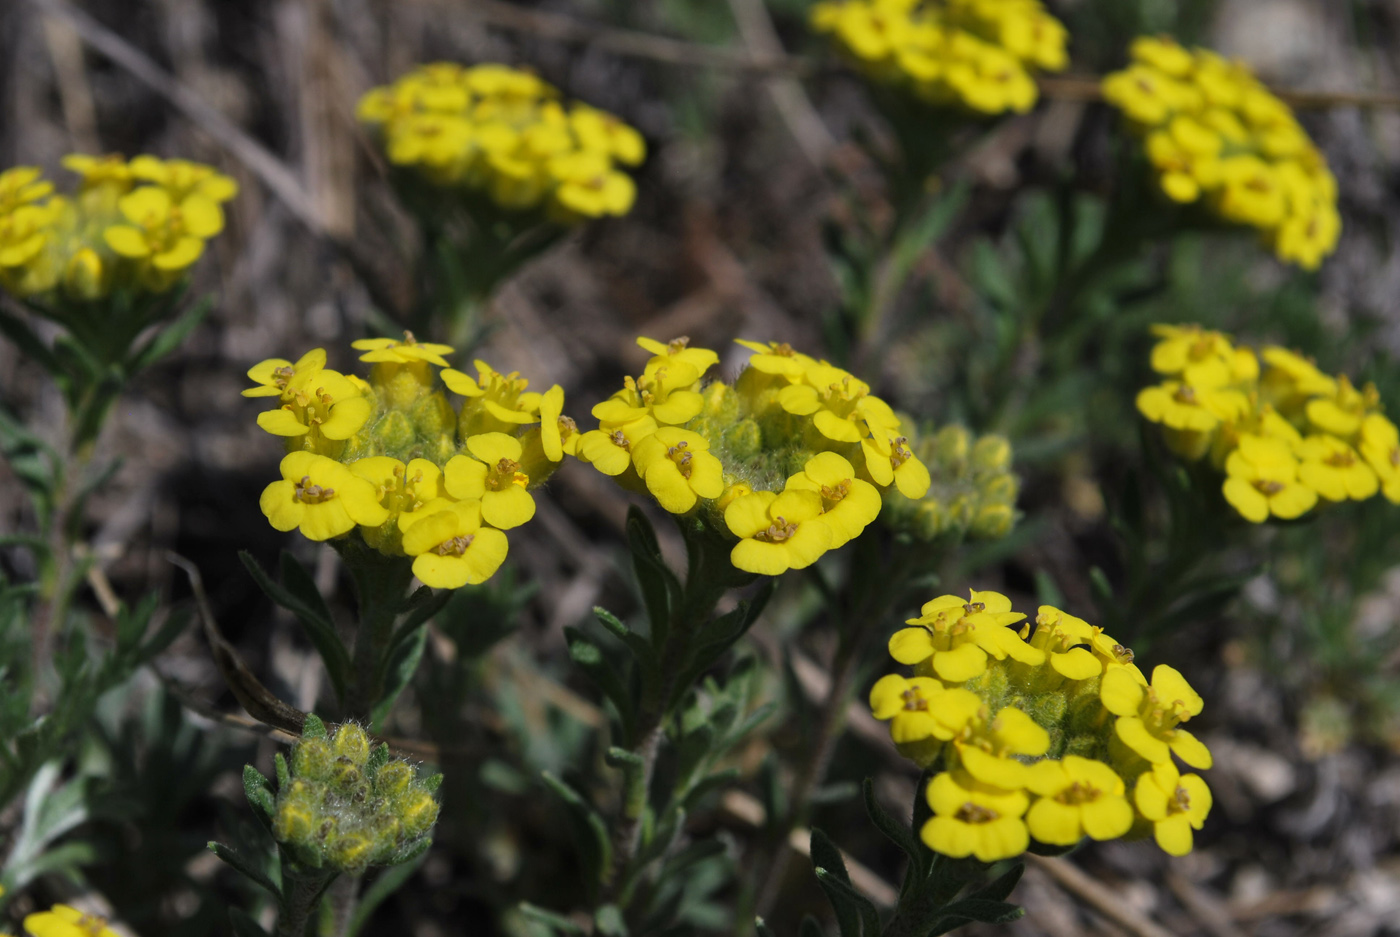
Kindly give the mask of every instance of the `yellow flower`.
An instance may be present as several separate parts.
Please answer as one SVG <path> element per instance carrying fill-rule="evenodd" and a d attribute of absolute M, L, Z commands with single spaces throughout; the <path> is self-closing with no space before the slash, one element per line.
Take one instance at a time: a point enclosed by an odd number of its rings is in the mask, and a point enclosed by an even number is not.
<path fill-rule="evenodd" d="M 1313 362 L 1285 348 L 1267 345 L 1261 352 L 1261 356 L 1270 367 L 1263 379 L 1273 395 L 1283 399 L 1281 406 L 1287 405 L 1288 398 L 1315 395 L 1331 397 L 1337 393 L 1337 381 L 1319 370 Z"/>
<path fill-rule="evenodd" d="M 817 493 L 806 491 L 789 491 L 779 494 L 768 491 L 758 491 L 736 498 L 725 508 L 724 519 L 729 530 L 741 540 L 731 551 L 731 561 L 736 568 L 761 575 L 776 576 L 790 569 L 801 569 L 813 564 L 829 547 L 832 535 L 830 527 L 821 516 L 821 498 Z"/>
<path fill-rule="evenodd" d="M 1153 824 L 1155 841 L 1168 855 L 1181 856 L 1188 854 L 1193 846 L 1193 830 L 1201 829 L 1212 805 L 1211 792 L 1203 780 L 1196 774 L 1182 776 L 1172 762 L 1167 761 L 1156 764 L 1138 777 L 1134 793 L 1134 800 L 1141 815 Z"/>
<path fill-rule="evenodd" d="M 8 214 L 21 206 L 36 202 L 52 193 L 53 189 L 52 183 L 42 178 L 42 171 L 37 167 L 17 166 L 0 173 L 0 215 Z"/>
<path fill-rule="evenodd" d="M 222 213 L 217 204 L 200 195 L 190 195 L 177 203 L 167 191 L 159 187 L 149 186 L 136 189 L 118 199 L 118 207 L 127 224 L 111 225 L 104 233 L 105 244 L 120 256 L 149 263 L 162 274 L 177 275 L 190 267 L 202 254 L 205 240 L 219 233 L 223 226 Z"/>
<path fill-rule="evenodd" d="M 359 360 L 374 363 L 410 364 L 421 362 L 427 362 L 440 367 L 448 367 L 448 362 L 441 356 L 454 353 L 454 349 L 444 344 L 418 342 L 411 332 L 406 332 L 403 341 L 387 338 L 362 339 L 352 342 L 352 348 L 365 351 Z"/>
<path fill-rule="evenodd" d="M 318 371 L 324 368 L 326 357 L 325 349 L 317 348 L 306 353 L 294 363 L 280 358 L 268 359 L 258 363 L 248 370 L 247 376 L 259 386 L 242 390 L 242 396 L 249 397 L 280 396 L 285 394 L 293 379 L 305 373 Z"/>
<path fill-rule="evenodd" d="M 1029 845 L 1028 830 L 1022 819 L 1030 801 L 1024 791 L 1006 791 L 980 783 L 969 777 L 943 772 L 933 778 L 926 791 L 926 798 L 935 815 L 926 822 L 921 831 L 921 838 L 930 849 L 956 859 L 972 855 L 982 862 L 992 862 L 1020 855 Z"/>
<path fill-rule="evenodd" d="M 1229 366 L 1223 360 L 1212 358 L 1184 368 L 1181 380 L 1169 380 L 1160 385 L 1146 388 L 1139 393 L 1136 401 L 1139 411 L 1150 421 L 1160 423 L 1172 429 L 1196 432 L 1210 432 L 1221 422 L 1239 419 L 1249 412 L 1250 404 L 1247 396 L 1232 387 L 1233 375 Z"/>
<path fill-rule="evenodd" d="M 370 416 L 372 405 L 349 379 L 334 370 L 308 368 L 304 370 L 295 370 L 280 394 L 285 402 L 280 408 L 260 413 L 257 420 L 259 426 L 271 434 L 289 437 L 308 435 L 313 442 L 319 437 L 331 440 L 344 440 L 357 433 Z"/>
<path fill-rule="evenodd" d="M 1063 846 L 1073 845 L 1086 835 L 1096 840 L 1114 839 L 1127 833 L 1133 822 L 1133 809 L 1124 795 L 1124 782 L 1106 763 L 1067 754 L 1061 761 L 1045 760 L 1032 765 L 1027 772 L 1027 787 L 1039 796 L 1024 818 L 1032 837 L 1044 843 Z"/>
<path fill-rule="evenodd" d="M 1360 390 L 1354 388 L 1347 376 L 1343 375 L 1335 380 L 1335 392 L 1310 401 L 1306 404 L 1306 412 L 1309 422 L 1319 430 L 1346 439 L 1358 432 L 1366 413 L 1378 405 L 1378 394 L 1374 386 L 1369 384 Z"/>
<path fill-rule="evenodd" d="M 920 499 L 927 493 L 931 485 L 931 477 L 927 467 L 914 454 L 908 445 L 908 436 L 892 435 L 866 423 L 867 435 L 860 441 L 865 458 L 865 467 L 874 481 L 883 487 L 888 487 L 892 482 L 902 495 L 912 500 Z"/>
<path fill-rule="evenodd" d="M 504 531 L 527 523 L 535 514 L 535 504 L 527 489 L 529 477 L 519 470 L 523 451 L 521 444 L 515 437 L 493 432 L 470 437 L 467 442 L 469 455 L 457 455 L 447 462 L 444 471 L 446 491 L 458 500 L 480 500 L 482 515 L 487 523 Z"/>
<path fill-rule="evenodd" d="M 1317 500 L 1317 492 L 1307 485 L 1299 483 L 1297 462 L 1284 442 L 1275 438 L 1243 434 L 1240 438 L 1238 447 L 1227 458 L 1225 468 L 1227 476 L 1222 489 L 1226 499 L 1246 520 L 1260 524 L 1271 515 L 1283 519 L 1295 519 L 1313 508 Z"/>
<path fill-rule="evenodd" d="M 378 502 L 393 516 L 419 511 L 428 503 L 442 497 L 445 491 L 442 480 L 442 469 L 431 461 L 421 458 L 411 459 L 407 465 L 395 458 L 384 456 L 375 456 L 355 460 L 348 466 L 353 473 L 371 483 L 375 488 Z"/>
<path fill-rule="evenodd" d="M 874 520 L 880 511 L 881 501 L 878 490 L 871 484 L 855 477 L 855 470 L 850 462 L 833 452 L 821 452 L 809 459 L 801 472 L 788 478 L 784 490 L 806 490 L 818 493 L 822 499 L 823 517 L 832 531 L 832 538 L 829 549 L 836 549 L 860 535 L 866 526 Z"/>
<path fill-rule="evenodd" d="M 923 605 L 920 617 L 906 622 L 914 627 L 899 630 L 890 639 L 889 652 L 899 663 L 929 667 L 941 679 L 960 684 L 985 672 L 989 655 L 999 660 L 1009 657 L 1035 667 L 1044 661 L 1044 653 L 1028 645 L 1008 626 L 1026 618 L 1024 614 L 1012 612 L 1009 598 L 995 592 L 971 590 L 968 600 L 951 594 L 940 596 Z"/>
<path fill-rule="evenodd" d="M 212 167 L 181 159 L 161 160 L 148 154 L 132 158 L 129 167 L 131 175 L 135 178 L 151 182 L 163 188 L 177 201 L 183 202 L 188 196 L 196 195 L 215 203 L 228 202 L 238 194 L 238 185 L 233 179 L 220 173 Z"/>
<path fill-rule="evenodd" d="M 625 378 L 624 388 L 593 408 L 592 413 L 604 427 L 621 426 L 649 416 L 659 424 L 683 424 L 697 416 L 703 408 L 703 397 L 694 389 L 700 376 L 699 370 L 688 362 L 672 358 L 656 366 L 649 365 L 647 371 L 637 379 Z"/>
<path fill-rule="evenodd" d="M 1048 733 L 1026 713 L 1012 706 L 1006 706 L 989 719 L 984 707 L 962 727 L 953 741 L 962 768 L 976 780 L 1008 791 L 1026 786 L 1026 765 L 1012 756 L 1038 756 L 1046 754 L 1050 741 Z"/>
<path fill-rule="evenodd" d="M 804 354 L 795 351 L 789 344 L 776 342 L 762 343 L 740 339 L 735 339 L 736 343 L 755 352 L 747 362 L 747 366 L 761 373 L 782 376 L 794 381 L 800 380 L 807 370 L 817 364 L 815 360 Z"/>
<path fill-rule="evenodd" d="M 464 501 L 420 519 L 403 534 L 403 547 L 406 554 L 414 557 L 413 574 L 426 585 L 436 588 L 455 589 L 468 584 L 478 584 L 487 580 L 499 569 L 507 554 L 508 542 L 505 534 L 498 530 L 482 526 L 482 503 L 475 501 Z"/>
<path fill-rule="evenodd" d="M 279 468 L 283 478 L 268 485 L 261 496 L 260 507 L 276 530 L 287 531 L 297 528 L 310 540 L 322 541 L 347 533 L 358 524 L 376 528 L 388 519 L 389 512 L 379 504 L 376 488 L 342 464 L 326 457 L 299 450 L 284 457 Z"/>
<path fill-rule="evenodd" d="M 1333 436 L 1315 434 L 1305 438 L 1297 448 L 1297 454 L 1301 462 L 1297 473 L 1300 482 L 1330 501 L 1365 500 L 1375 495 L 1379 488 L 1377 475 L 1349 444 Z"/>
<path fill-rule="evenodd" d="M 478 374 L 475 379 L 460 371 L 449 368 L 439 372 L 443 382 L 450 390 L 467 398 L 462 407 L 458 429 L 463 437 L 484 433 L 513 433 L 518 427 L 539 421 L 541 394 L 527 391 L 528 380 L 519 377 L 519 371 L 502 375 L 481 359 L 473 362 Z"/>
<path fill-rule="evenodd" d="M 1191 110 L 1199 103 L 1200 95 L 1190 84 L 1173 78 L 1149 65 L 1133 64 L 1125 70 L 1108 75 L 1101 84 L 1105 100 L 1117 107 L 1131 120 L 1143 125 L 1152 126 L 1162 124 L 1178 111 Z"/>
<path fill-rule="evenodd" d="M 633 459 L 633 447 L 642 440 L 656 432 L 658 428 L 656 420 L 649 416 L 643 416 L 630 422 L 584 433 L 579 438 L 577 446 L 577 456 L 581 461 L 592 464 L 596 469 L 606 475 L 615 476 L 621 475 L 631 466 Z"/>
<path fill-rule="evenodd" d="M 556 184 L 553 193 L 554 202 L 564 210 L 565 217 L 594 218 L 606 215 L 621 216 L 628 213 L 636 200 L 636 184 L 629 175 L 612 169 L 608 155 L 592 149 L 558 155 L 549 160 L 548 173 Z"/>
<path fill-rule="evenodd" d="M 65 904 L 55 904 L 50 910 L 29 914 L 24 918 L 23 927 L 33 937 L 118 937 L 117 932 L 107 926 L 107 921 L 103 917 L 86 913 Z"/>
<path fill-rule="evenodd" d="M 684 364 L 694 368 L 697 373 L 697 378 L 704 375 L 711 367 L 719 363 L 719 355 L 711 349 L 691 347 L 687 336 L 682 336 L 665 343 L 645 337 L 637 337 L 636 344 L 654 356 L 647 364 L 647 372 L 674 364 Z"/>
<path fill-rule="evenodd" d="M 943 685 L 932 678 L 919 676 L 908 678 L 898 674 L 891 674 L 883 677 L 872 687 L 869 698 L 872 713 L 877 720 L 890 721 L 891 740 L 900 745 L 922 741 L 931 737 L 944 741 L 950 740 L 954 734 L 939 719 L 936 713 L 943 708 L 939 699 L 945 691 Z"/>
<path fill-rule="evenodd" d="M 24 267 L 39 257 L 50 237 L 50 229 L 54 214 L 47 206 L 23 205 L 8 213 L 0 215 L 0 271 Z"/>
<path fill-rule="evenodd" d="M 1372 413 L 1364 419 L 1360 432 L 1360 452 L 1378 476 L 1382 492 L 1390 502 L 1400 504 L 1400 433 L 1393 422 L 1380 414 Z"/>
<path fill-rule="evenodd" d="M 649 490 L 665 510 L 675 514 L 683 514 L 691 510 L 700 498 L 716 499 L 724 492 L 723 468 L 719 460 L 708 452 L 709 442 L 699 434 L 671 426 L 664 426 L 638 442 L 633 452 L 633 459 L 638 475 L 643 478 Z"/>
<path fill-rule="evenodd" d="M 1187 77 L 1195 65 L 1194 57 L 1170 36 L 1163 35 L 1154 37 L 1144 36 L 1134 39 L 1129 48 L 1129 52 L 1132 59 L 1150 66 L 1167 75 L 1177 78 Z"/>
<path fill-rule="evenodd" d="M 550 461 L 559 462 L 565 454 L 577 455 L 580 436 L 575 421 L 571 418 L 563 415 L 564 393 L 563 388 L 556 384 L 541 396 L 539 413 L 541 422 L 540 429 L 542 451 Z"/>
<path fill-rule="evenodd" d="M 1173 752 L 1191 767 L 1211 768 L 1212 758 L 1206 746 L 1179 725 L 1201 712 L 1204 702 L 1178 671 L 1166 665 L 1158 665 L 1153 671 L 1151 684 L 1145 688 L 1122 669 L 1113 669 L 1104 674 L 1100 690 L 1100 699 L 1106 709 L 1118 717 L 1115 726 L 1117 737 L 1132 751 L 1154 764 L 1169 761 Z"/>
<path fill-rule="evenodd" d="M 645 141 L 639 132 L 612 114 L 576 102 L 570 109 L 569 120 L 570 127 L 583 149 L 603 152 L 622 163 L 631 166 L 639 165 L 645 159 L 646 149 Z"/>
<path fill-rule="evenodd" d="M 1096 637 L 1094 628 L 1084 620 L 1068 614 L 1052 606 L 1043 605 L 1038 608 L 1035 630 L 1028 643 L 1047 654 L 1049 665 L 1058 673 L 1070 680 L 1085 680 L 1102 674 L 1103 666 L 1091 648 Z"/>

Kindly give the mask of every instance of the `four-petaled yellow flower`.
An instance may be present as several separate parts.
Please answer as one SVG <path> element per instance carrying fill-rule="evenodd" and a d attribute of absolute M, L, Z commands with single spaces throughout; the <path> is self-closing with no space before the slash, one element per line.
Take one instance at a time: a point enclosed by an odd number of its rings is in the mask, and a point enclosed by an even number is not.
<path fill-rule="evenodd" d="M 1027 644 L 1008 626 L 1025 618 L 1024 614 L 1012 612 L 1009 598 L 998 593 L 972 590 L 968 599 L 952 595 L 941 596 L 923 605 L 920 617 L 907 621 L 913 627 L 902 629 L 890 638 L 889 653 L 900 663 L 928 668 L 942 680 L 959 683 L 975 678 L 986 670 L 988 658 L 1004 659 L 1009 656 L 1024 663 L 1037 665 L 1044 660 L 1044 652 Z"/>
<path fill-rule="evenodd" d="M 318 436 L 337 441 L 348 439 L 362 427 L 372 412 L 371 402 L 362 396 L 359 388 L 344 375 L 329 369 L 295 369 L 281 392 L 283 406 L 260 414 L 257 421 L 259 426 L 271 434 L 287 437 L 308 436 L 313 443 Z"/>
<path fill-rule="evenodd" d="M 829 547 L 832 535 L 830 527 L 822 517 L 822 502 L 819 493 L 795 490 L 781 493 L 758 491 L 737 498 L 725 508 L 724 519 L 729 530 L 740 539 L 731 552 L 731 563 L 740 570 L 761 575 L 776 576 L 790 569 L 801 569 L 813 564 Z"/>
<path fill-rule="evenodd" d="M 832 537 L 829 549 L 837 549 L 858 536 L 878 515 L 881 505 L 880 495 L 875 486 L 859 478 L 850 462 L 834 452 L 821 452 L 809 459 L 801 472 L 788 478 L 784 490 L 806 490 L 818 493 L 822 498 L 823 518 L 831 529 Z"/>
<path fill-rule="evenodd" d="M 927 821 L 920 832 L 924 843 L 937 852 L 957 859 L 971 855 L 985 863 L 1014 857 L 1025 851 L 1029 844 L 1029 835 L 1023 817 L 1029 805 L 1029 798 L 1023 790 L 1008 791 L 979 782 L 968 776 L 943 772 L 933 778 L 926 790 L 927 800 L 935 815 Z"/>
<path fill-rule="evenodd" d="M 966 772 L 980 782 L 1011 790 L 1026 786 L 1026 765 L 1015 756 L 1040 756 L 1046 754 L 1050 741 L 1048 733 L 1023 711 L 1008 705 L 989 718 L 984 706 L 959 729 L 953 741 L 961 765 Z"/>
<path fill-rule="evenodd" d="M 1209 750 L 1193 735 L 1178 726 L 1201 712 L 1204 702 L 1178 671 L 1166 665 L 1158 665 L 1153 671 L 1150 685 L 1144 687 L 1123 669 L 1112 669 L 1104 674 L 1100 690 L 1100 698 L 1106 710 L 1118 717 L 1115 728 L 1118 739 L 1131 750 L 1153 764 L 1169 761 L 1173 752 L 1191 767 L 1210 768 L 1213 761 Z"/>
<path fill-rule="evenodd" d="M 29 914 L 24 918 L 23 927 L 33 937 L 118 937 L 117 932 L 107 926 L 106 919 L 97 915 L 86 913 L 68 905 L 56 904 L 49 910 Z"/>
<path fill-rule="evenodd" d="M 1124 795 L 1125 783 L 1110 766 L 1100 761 L 1067 754 L 1062 760 L 1045 760 L 1032 765 L 1027 771 L 1027 788 L 1039 796 L 1026 815 L 1025 821 L 1033 838 L 1048 844 L 1064 846 L 1073 845 L 1086 835 L 1096 840 L 1114 839 L 1127 833 L 1133 822 L 1133 809 Z"/>
<path fill-rule="evenodd" d="M 148 185 L 137 189 L 118 199 L 118 208 L 127 223 L 113 225 L 105 230 L 104 239 L 109 248 L 122 257 L 150 264 L 159 275 L 173 277 L 183 273 L 198 260 L 204 250 L 204 242 L 223 229 L 223 215 L 217 204 L 200 195 L 192 194 L 177 202 L 165 189 Z"/>
<path fill-rule="evenodd" d="M 1284 443 L 1278 439 L 1245 434 L 1240 437 L 1238 446 L 1227 458 L 1225 466 L 1227 477 L 1223 485 L 1224 496 L 1245 519 L 1258 524 L 1273 516 L 1283 519 L 1297 518 L 1311 509 L 1317 503 L 1317 492 L 1312 488 L 1299 482 L 1297 461 Z"/>
<path fill-rule="evenodd" d="M 298 450 L 284 457 L 280 466 L 282 479 L 268 484 L 260 498 L 260 507 L 274 528 L 281 531 L 297 529 L 310 540 L 322 541 L 348 533 L 358 524 L 376 528 L 388 519 L 389 513 L 379 502 L 375 487 L 342 464 L 327 457 Z"/>
<path fill-rule="evenodd" d="M 288 388 L 294 378 L 306 373 L 323 370 L 326 360 L 326 351 L 320 347 L 306 353 L 294 363 L 287 360 L 278 358 L 268 359 L 258 363 L 248 370 L 247 375 L 258 386 L 241 391 L 244 397 L 282 396 L 288 393 Z"/>
<path fill-rule="evenodd" d="M 499 529 L 507 530 L 528 522 L 534 515 L 537 506 L 527 490 L 529 479 L 521 470 L 522 445 L 515 437 L 493 432 L 474 435 L 467 440 L 468 455 L 458 455 L 449 460 L 444 468 L 445 489 L 451 496 L 460 500 L 480 500 L 482 515 L 486 522 Z"/>
<path fill-rule="evenodd" d="M 1383 495 L 1393 503 L 1400 504 L 1400 432 L 1392 421 L 1379 414 L 1370 414 L 1363 422 L 1360 433 L 1360 452 L 1377 474 Z"/>
<path fill-rule="evenodd" d="M 1155 841 L 1168 855 L 1181 856 L 1188 854 L 1193 846 L 1193 830 L 1200 830 L 1212 805 L 1211 792 L 1203 779 L 1194 774 L 1182 775 L 1171 760 L 1153 764 L 1152 770 L 1140 774 L 1134 790 L 1134 801 L 1141 815 L 1152 824 Z"/>
<path fill-rule="evenodd" d="M 639 441 L 632 455 L 637 473 L 663 508 L 674 514 L 683 514 L 691 510 L 700 498 L 717 499 L 724 491 L 723 469 L 719 460 L 708 452 L 709 442 L 699 434 L 672 426 L 662 426 L 651 435 Z"/>
<path fill-rule="evenodd" d="M 453 589 L 486 581 L 498 570 L 507 555 L 508 545 L 506 535 L 499 530 L 482 526 L 482 502 L 464 500 L 414 522 L 403 534 L 403 549 L 406 554 L 414 557 L 413 572 L 424 584 L 436 588 Z"/>

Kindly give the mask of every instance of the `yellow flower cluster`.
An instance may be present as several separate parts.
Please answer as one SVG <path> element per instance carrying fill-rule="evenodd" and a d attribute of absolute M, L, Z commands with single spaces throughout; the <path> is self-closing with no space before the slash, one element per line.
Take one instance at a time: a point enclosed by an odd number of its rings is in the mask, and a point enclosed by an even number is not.
<path fill-rule="evenodd" d="M 1341 230 L 1336 181 L 1323 157 L 1288 107 L 1255 78 L 1246 66 L 1204 49 L 1188 51 L 1169 38 L 1140 37 L 1132 44 L 1130 66 L 1103 79 L 1104 97 L 1121 110 L 1145 141 L 1146 154 L 1158 172 L 1161 189 L 1172 201 L 1185 204 L 1201 202 L 1223 220 L 1256 228 L 1279 259 L 1313 270 L 1335 249 Z"/>
<path fill-rule="evenodd" d="M 890 640 L 890 653 L 900 664 L 913 665 L 915 676 L 886 675 L 873 686 L 869 699 L 875 717 L 890 722 L 891 737 L 902 753 L 925 768 L 939 767 L 925 792 L 933 814 L 920 832 L 929 848 L 952 857 L 974 856 L 985 863 L 1012 857 L 1026 850 L 1031 838 L 1051 846 L 1071 846 L 1086 836 L 1099 840 L 1152 833 L 1162 849 L 1175 856 L 1189 852 L 1211 806 L 1210 790 L 1197 774 L 1182 775 L 1172 756 L 1194 768 L 1209 768 L 1213 762 L 1208 748 L 1180 725 L 1201 712 L 1203 701 L 1174 668 L 1159 664 L 1149 681 L 1133 662 L 1133 653 L 1095 626 L 1053 607 L 1041 606 L 1032 627 L 1001 593 L 972 591 L 967 599 L 949 594 L 932 600 Z"/>
<path fill-rule="evenodd" d="M 390 759 L 386 744 L 373 749 L 363 728 L 348 722 L 327 736 L 322 725 L 317 734 L 307 733 L 295 744 L 289 766 L 279 762 L 278 775 L 287 777 L 276 796 L 272 830 L 277 841 L 289 847 L 299 860 L 315 868 L 328 867 L 354 875 L 362 874 L 367 866 L 396 864 L 406 852 L 418 847 L 436 822 L 440 807 L 432 794 L 442 777 L 419 778 L 414 766 L 402 759 Z"/>
<path fill-rule="evenodd" d="M 999 539 L 1011 531 L 1017 516 L 1015 504 L 1019 491 L 1019 478 L 1011 471 L 1012 452 L 1010 442 L 1000 435 L 986 435 L 974 440 L 967 429 L 958 425 L 948 425 L 935 433 L 913 437 L 909 445 L 915 454 L 929 469 L 932 484 L 921 499 L 909 499 L 887 489 L 885 499 L 889 526 L 925 541 L 941 538 L 957 539 L 969 535 L 976 538 Z"/>
<path fill-rule="evenodd" d="M 269 433 L 286 438 L 288 452 L 281 464 L 281 479 L 266 486 L 260 507 L 276 530 L 298 529 L 311 540 L 329 540 L 358 530 L 366 543 L 388 555 L 414 557 L 413 572 L 426 585 L 447 589 L 483 582 L 495 573 L 508 553 L 505 531 L 528 522 L 536 511 L 530 490 L 541 485 L 578 441 L 575 423 L 562 413 L 564 393 L 557 385 L 543 394 L 527 391 L 528 382 L 516 373 L 502 374 L 477 360 L 475 377 L 448 367 L 449 346 L 418 342 L 407 332 L 404 340 L 368 339 L 352 343 L 372 366 L 369 381 L 326 368 L 325 350 L 315 349 L 294 362 L 281 359 L 262 361 L 247 372 L 257 386 L 244 391 L 244 396 L 276 398 L 276 406 L 258 415 L 258 424 Z M 465 398 L 458 410 L 448 401 L 448 391 Z"/>
<path fill-rule="evenodd" d="M 873 81 L 907 89 L 924 101 L 937 106 L 957 106 L 986 115 L 1029 111 L 1039 95 L 1032 71 L 1062 71 L 1068 64 L 1065 27 L 1044 9 L 1039 0 L 827 0 L 813 7 L 811 22 L 816 31 L 831 34 L 844 51 Z"/>
<path fill-rule="evenodd" d="M 738 540 L 730 557 L 736 569 L 767 576 L 805 567 L 859 535 L 881 512 L 881 489 L 895 488 L 905 498 L 922 498 L 931 484 L 928 470 L 909 447 L 898 416 L 856 376 L 778 343 L 738 342 L 754 353 L 736 382 L 701 384 L 702 377 L 720 359 L 714 350 L 691 347 L 685 337 L 666 343 L 639 337 L 638 344 L 653 355 L 639 378 L 627 378 L 624 388 L 592 410 L 600 428 L 581 434 L 576 456 L 633 490 L 650 492 L 665 509 L 678 515 L 696 511 L 712 528 Z"/>
<path fill-rule="evenodd" d="M 120 290 L 164 293 L 173 287 L 202 255 L 206 242 L 225 227 L 221 205 L 237 195 L 237 183 L 210 167 L 182 160 L 161 160 L 145 154 L 129 161 L 118 155 L 98 157 L 76 154 L 63 158 L 63 165 L 82 178 L 72 196 L 57 195 L 37 167 L 20 166 L 0 173 L 0 285 L 16 296 L 41 298 L 53 295 L 72 301 L 94 301 Z"/>
<path fill-rule="evenodd" d="M 640 165 L 647 149 L 640 133 L 615 116 L 579 102 L 562 104 L 559 91 L 532 73 L 494 64 L 463 67 L 446 62 L 421 66 L 388 86 L 376 87 L 363 96 L 356 111 L 361 122 L 373 131 L 390 164 L 410 171 L 432 186 L 482 194 L 500 208 L 515 211 L 542 209 L 554 221 L 567 224 L 607 215 L 626 215 L 635 201 L 635 183 L 617 167 Z"/>
<path fill-rule="evenodd" d="M 1148 419 L 1163 426 L 1169 447 L 1191 461 L 1209 455 L 1213 464 L 1224 471 L 1223 495 L 1244 518 L 1259 524 L 1271 517 L 1293 520 L 1320 503 L 1370 499 L 1378 493 L 1400 505 L 1400 431 L 1381 411 L 1378 393 L 1372 384 L 1357 390 L 1346 376 L 1325 375 L 1312 362 L 1282 347 L 1267 346 L 1257 355 L 1251 349 L 1235 347 L 1229 336 L 1197 326 L 1158 326 L 1153 331 L 1161 339 L 1152 352 L 1151 365 L 1165 380 L 1138 393 L 1137 408 Z"/>

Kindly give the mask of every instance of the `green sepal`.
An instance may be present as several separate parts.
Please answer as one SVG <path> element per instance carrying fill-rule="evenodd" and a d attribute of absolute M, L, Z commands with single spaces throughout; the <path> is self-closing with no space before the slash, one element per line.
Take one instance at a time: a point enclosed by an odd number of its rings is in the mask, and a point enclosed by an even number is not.
<path fill-rule="evenodd" d="M 602 817 L 571 786 L 548 771 L 544 771 L 541 775 L 545 783 L 563 802 L 569 817 L 590 893 L 594 892 L 610 873 L 612 860 L 611 843 L 607 827 Z"/>
<path fill-rule="evenodd" d="M 323 721 L 313 713 L 307 713 L 303 727 L 302 734 L 303 738 L 313 739 L 320 738 L 324 739 L 330 736 Z"/>
<path fill-rule="evenodd" d="M 206 847 L 223 861 L 253 883 L 263 888 L 280 901 L 283 897 L 281 888 L 276 884 L 260 869 L 230 846 L 211 840 Z"/>
<path fill-rule="evenodd" d="M 276 811 L 274 793 L 271 788 L 270 781 L 251 765 L 244 765 L 243 780 L 245 795 L 254 813 L 270 831 Z"/>

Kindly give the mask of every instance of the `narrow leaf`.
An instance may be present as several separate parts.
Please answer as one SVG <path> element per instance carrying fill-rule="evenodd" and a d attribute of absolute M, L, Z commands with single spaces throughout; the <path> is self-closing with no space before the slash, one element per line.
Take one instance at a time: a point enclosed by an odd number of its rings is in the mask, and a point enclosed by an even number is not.
<path fill-rule="evenodd" d="M 211 840 L 206 847 L 220 859 L 255 884 L 263 888 L 279 900 L 283 897 L 281 889 L 258 867 L 231 847 Z"/>

